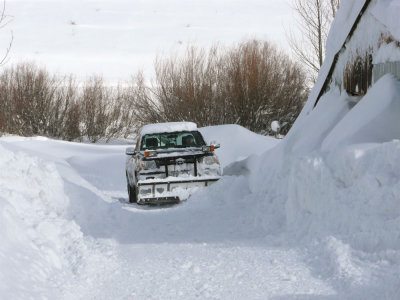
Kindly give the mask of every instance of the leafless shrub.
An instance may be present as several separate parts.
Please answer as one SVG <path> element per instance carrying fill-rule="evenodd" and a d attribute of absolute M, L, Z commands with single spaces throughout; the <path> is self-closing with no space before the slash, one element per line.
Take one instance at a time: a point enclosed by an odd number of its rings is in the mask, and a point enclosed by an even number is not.
<path fill-rule="evenodd" d="M 4 70 L 0 77 L 0 132 L 6 132 L 26 136 L 41 135 L 70 140 L 81 139 L 86 136 L 89 141 L 95 142 L 102 138 L 108 139 L 122 135 L 126 125 L 132 124 L 131 112 L 133 107 L 126 101 L 126 93 L 124 89 L 107 87 L 101 77 L 94 77 L 85 82 L 82 88 L 76 83 L 73 77 L 63 77 L 51 76 L 44 68 L 38 68 L 35 64 L 24 63 Z"/>
<path fill-rule="evenodd" d="M 216 45 L 207 50 L 189 46 L 185 55 L 157 59 L 155 63 L 155 79 L 148 85 L 142 73 L 138 73 L 128 85 L 113 87 L 107 86 L 102 77 L 93 77 L 79 86 L 72 77 L 59 77 L 50 75 L 47 71 L 32 64 L 21 64 L 4 70 L 0 77 L 0 131 L 27 136 L 34 135 L 42 135 L 69 140 L 81 140 L 86 137 L 90 142 L 96 142 L 100 139 L 108 140 L 115 137 L 127 137 L 144 124 L 171 121 L 192 121 L 201 126 L 231 123 L 238 124 L 258 133 L 270 134 L 270 122 L 277 119 L 288 130 L 300 111 L 307 94 L 305 76 L 300 67 L 269 43 L 249 40 L 227 49 Z"/>
<path fill-rule="evenodd" d="M 282 123 L 288 122 L 291 125 L 299 113 L 302 107 L 306 97 L 305 76 L 300 67 L 294 63 L 284 54 L 267 42 L 260 42 L 255 40 L 242 43 L 236 48 L 231 50 L 225 58 L 224 63 L 226 69 L 224 81 L 230 111 L 229 115 L 234 118 L 229 121 L 233 121 L 253 131 L 263 133 L 270 134 L 270 123 L 274 120 L 278 120 Z"/>
<path fill-rule="evenodd" d="M 286 56 L 269 43 L 252 40 L 244 42 L 230 49 L 223 49 L 218 46 L 214 46 L 208 51 L 194 47 L 189 47 L 183 57 L 172 56 L 168 58 L 157 59 L 155 63 L 156 78 L 154 83 L 147 89 L 142 77 L 136 78 L 135 84 L 136 90 L 135 105 L 137 118 L 142 123 L 149 123 L 165 121 L 182 121 L 187 120 L 195 122 L 200 126 L 233 123 L 242 125 L 254 131 L 266 134 L 270 133 L 270 121 L 275 120 L 288 123 L 287 130 L 294 121 L 301 109 L 306 97 L 305 75 L 299 66 L 294 63 Z"/>
<path fill-rule="evenodd" d="M 108 105 L 107 101 L 109 96 L 109 92 L 104 86 L 102 77 L 91 77 L 85 84 L 83 88 L 82 103 L 81 101 L 82 109 L 82 121 L 84 126 L 84 130 L 83 134 L 88 137 L 91 142 L 96 142 L 101 138 L 105 136 L 107 127 L 107 115 Z"/>
<path fill-rule="evenodd" d="M 57 96 L 57 88 L 60 83 L 56 78 L 49 75 L 46 71 L 31 64 L 22 64 L 15 67 L 5 70 L 0 78 L 0 87 L 2 91 L 0 98 L 0 105 L 2 109 L 5 130 L 22 135 L 44 135 L 53 129 L 51 127 L 58 115 L 53 115 L 52 112 L 57 106 L 57 101 L 53 101 Z"/>
<path fill-rule="evenodd" d="M 145 81 L 143 74 L 140 72 L 134 77 L 133 77 L 129 85 L 125 90 L 124 96 L 126 98 L 125 102 L 128 106 L 127 110 L 131 113 L 126 118 L 128 121 L 126 135 L 129 131 L 133 131 L 144 124 L 162 122 L 166 120 L 161 107 L 162 105 L 158 100 L 158 98 L 153 96 L 153 92 L 151 88 L 149 88 Z"/>
<path fill-rule="evenodd" d="M 82 133 L 80 128 L 81 114 L 81 106 L 79 100 L 79 89 L 77 84 L 72 76 L 65 79 L 63 85 L 59 88 L 58 93 L 58 97 L 55 99 L 57 104 L 55 114 L 59 113 L 60 117 L 58 122 L 54 124 L 54 128 L 57 133 L 53 132 L 50 136 L 57 137 L 67 140 L 71 141 L 82 137 Z"/>
<path fill-rule="evenodd" d="M 207 55 L 205 49 L 198 49 L 194 47 L 187 48 L 186 56 L 181 58 L 175 57 L 168 59 L 158 59 L 155 64 L 156 78 L 156 83 L 151 90 L 160 105 L 159 110 L 163 114 L 157 113 L 164 118 L 164 121 L 176 121 L 191 120 L 201 126 L 209 125 L 211 120 L 214 116 L 210 110 L 214 101 L 213 87 L 217 84 L 217 77 L 215 76 L 215 60 L 218 58 L 213 50 Z"/>

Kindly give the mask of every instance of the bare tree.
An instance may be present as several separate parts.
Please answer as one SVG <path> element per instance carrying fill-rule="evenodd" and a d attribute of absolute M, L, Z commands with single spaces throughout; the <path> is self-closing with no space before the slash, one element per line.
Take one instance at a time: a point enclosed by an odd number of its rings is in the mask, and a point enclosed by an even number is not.
<path fill-rule="evenodd" d="M 0 15 L 0 29 L 3 29 L 7 24 L 11 22 L 12 18 L 8 15 L 6 15 L 6 1 L 3 1 L 3 7 L 1 8 Z M 13 40 L 13 34 L 11 30 L 11 35 L 9 43 L 2 58 L 0 58 L 0 66 L 2 66 L 6 61 L 8 57 L 12 46 Z"/>
<path fill-rule="evenodd" d="M 336 14 L 337 9 L 339 8 L 340 0 L 292 0 L 293 7 L 297 14 L 297 21 L 300 38 L 290 29 L 287 35 L 289 44 L 294 54 L 297 58 L 305 67 L 311 71 L 310 79 L 314 82 L 325 57 L 326 42 L 330 26 Z"/>
<path fill-rule="evenodd" d="M 340 0 L 330 0 L 331 10 L 333 18 L 336 16 L 336 13 L 338 9 L 340 4 Z"/>
<path fill-rule="evenodd" d="M 136 129 L 148 123 L 153 123 L 162 122 L 166 120 L 161 107 L 162 104 L 158 101 L 158 97 L 153 95 L 158 91 L 154 90 L 146 84 L 145 79 L 142 72 L 138 72 L 136 76 L 133 77 L 129 85 L 125 90 L 125 102 L 128 106 L 125 111 L 129 111 L 131 112 L 127 117 L 128 122 L 126 123 L 127 129 L 124 135 L 126 136 Z"/>

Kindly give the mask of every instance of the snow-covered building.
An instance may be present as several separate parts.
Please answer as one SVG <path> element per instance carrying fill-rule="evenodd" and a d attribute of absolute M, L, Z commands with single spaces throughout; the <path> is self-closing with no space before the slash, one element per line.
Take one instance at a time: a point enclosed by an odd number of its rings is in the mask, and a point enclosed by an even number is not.
<path fill-rule="evenodd" d="M 316 106 L 321 96 L 334 86 L 339 87 L 340 91 L 345 91 L 350 95 L 355 96 L 355 102 L 365 95 L 368 89 L 384 75 L 390 73 L 400 79 L 400 1 L 396 0 L 348 0 L 343 2 L 337 16 L 334 21 L 327 43 L 327 54 L 324 66 L 321 69 L 320 74 L 309 103 L 309 110 Z"/>

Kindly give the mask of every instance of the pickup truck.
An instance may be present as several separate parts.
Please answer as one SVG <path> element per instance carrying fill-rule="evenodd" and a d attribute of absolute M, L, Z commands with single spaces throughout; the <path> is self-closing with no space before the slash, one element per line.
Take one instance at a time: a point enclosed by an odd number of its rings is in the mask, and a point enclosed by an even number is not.
<path fill-rule="evenodd" d="M 191 122 L 172 122 L 151 124 L 142 127 L 135 147 L 127 147 L 126 152 L 127 157 L 126 164 L 126 174 L 129 203 L 151 204 L 177 203 L 188 198 L 198 188 L 210 185 L 221 178 L 222 173 L 218 158 L 214 151 L 221 146 L 215 143 L 207 145 L 196 124 Z"/>

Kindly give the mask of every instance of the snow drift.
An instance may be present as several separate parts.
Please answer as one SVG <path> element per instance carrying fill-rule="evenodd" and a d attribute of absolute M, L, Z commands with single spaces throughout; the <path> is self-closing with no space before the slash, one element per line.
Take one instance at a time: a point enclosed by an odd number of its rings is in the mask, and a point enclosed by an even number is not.
<path fill-rule="evenodd" d="M 344 1 L 329 35 L 327 57 L 316 85 L 301 115 L 287 136 L 278 146 L 262 155 L 260 159 L 249 159 L 240 166 L 249 170 L 250 197 L 257 203 L 257 226 L 262 227 L 274 244 L 303 245 L 308 249 L 310 264 L 318 268 L 321 276 L 328 279 L 338 290 L 337 298 L 399 299 L 400 293 L 400 173 L 398 166 L 400 162 L 400 126 L 398 120 L 400 113 L 400 81 L 391 75 L 386 75 L 379 79 L 361 100 L 353 98 L 332 85 L 330 91 L 323 95 L 313 110 L 315 100 L 335 54 L 339 50 L 347 35 L 350 27 L 362 5 L 362 1 Z M 366 14 L 362 21 L 363 26 L 372 27 L 371 32 L 357 31 L 347 45 L 345 56 L 374 43 L 376 28 L 398 28 L 399 22 L 390 17 L 381 24 L 371 15 Z M 396 59 L 399 49 L 394 51 L 374 52 L 373 61 L 389 61 Z M 395 1 L 374 1 L 371 5 L 372 14 L 380 16 L 386 4 L 396 9 Z M 343 58 L 339 58 L 339 74 L 343 65 Z"/>
<path fill-rule="evenodd" d="M 388 74 L 374 85 L 360 102 L 353 107 L 353 99 L 334 90 L 324 95 L 316 108 L 294 126 L 287 137 L 275 147 L 258 158 L 250 158 L 240 164 L 250 172 L 248 201 L 256 206 L 254 226 L 260 226 L 273 245 L 286 245 L 290 247 L 302 245 L 307 249 L 309 263 L 317 269 L 320 276 L 329 280 L 336 289 L 336 298 L 395 299 L 400 297 L 400 174 L 400 126 L 397 120 L 400 113 L 400 82 Z"/>
<path fill-rule="evenodd" d="M 126 146 L 81 144 L 53 140 L 41 137 L 28 138 L 9 136 L 0 138 L 0 166 L 3 171 L 0 177 L 1 202 L 5 208 L 0 215 L 3 237 L 0 249 L 1 276 L 5 279 L 0 287 L 0 296 L 6 298 L 55 298 L 80 299 L 143 298 L 210 297 L 225 298 L 249 293 L 236 282 L 241 281 L 267 287 L 270 281 L 264 283 L 263 278 L 271 275 L 270 268 L 277 272 L 285 262 L 276 263 L 268 269 L 262 264 L 249 264 L 249 259 L 263 260 L 261 253 L 241 242 L 258 235 L 251 225 L 253 209 L 246 204 L 247 182 L 240 177 L 233 177 L 199 192 L 188 201 L 174 207 L 151 208 L 128 204 L 124 168 Z M 241 127 L 225 125 L 205 128 L 203 133 L 207 141 L 213 140 L 215 134 L 222 146 L 218 155 L 227 164 L 243 158 L 246 153 L 240 139 L 227 139 L 234 132 L 251 144 L 260 146 L 252 152 L 265 150 L 277 143 L 276 139 L 256 135 Z M 329 294 L 330 288 L 308 274 L 302 277 L 305 283 L 309 281 L 300 292 L 307 292 L 310 285 Z M 298 253 L 273 252 L 274 257 L 287 257 L 291 259 Z M 296 264 L 289 268 L 298 273 L 305 268 L 297 259 Z M 266 293 L 260 286 L 251 293 L 260 296 Z M 289 282 L 287 290 L 295 291 L 295 285 Z M 278 291 L 270 290 L 268 294 L 275 295 Z M 214 281 L 208 281 L 211 273 Z M 240 264 L 240 275 L 236 274 Z M 230 278 L 225 273 L 233 273 Z M 160 283 L 154 287 L 154 281 Z M 226 192 L 221 196 L 221 189 Z"/>
<path fill-rule="evenodd" d="M 180 205 L 166 208 L 143 208 L 128 204 L 124 176 L 124 146 L 85 145 L 39 138 L 4 137 L 0 139 L 0 221 L 3 240 L 0 246 L 1 277 L 0 296 L 6 298 L 120 298 L 244 298 L 255 299 L 274 298 L 400 299 L 400 139 L 400 82 L 391 75 L 383 76 L 360 101 L 334 87 L 322 97 L 314 110 L 315 96 L 329 66 L 324 65 L 316 86 L 302 114 L 285 139 L 278 143 L 272 139 L 256 135 L 238 126 L 227 125 L 200 129 L 208 142 L 215 140 L 222 143 L 218 153 L 227 175 L 209 188 L 200 191 Z M 330 34 L 326 63 L 331 62 L 345 38 L 364 1 L 344 1 Z M 373 14 L 366 17 L 365 22 L 389 28 L 400 28 L 392 13 L 386 20 L 384 5 L 396 10 L 395 1 L 373 1 Z M 386 62 L 394 52 L 379 52 L 373 59 Z M 356 34 L 357 42 L 368 44 L 368 35 Z M 383 18 L 382 25 L 374 23 Z"/>
<path fill-rule="evenodd" d="M 111 270 L 111 259 L 103 254 L 97 247 L 94 242 L 84 237 L 78 225 L 67 217 L 67 212 L 69 208 L 69 200 L 64 190 L 64 184 L 62 179 L 53 163 L 46 162 L 21 152 L 10 151 L 0 145 L 0 214 L 1 233 L 0 254 L 1 277 L 0 290 L 1 299 L 21 299 L 58 298 L 62 295 L 68 297 L 69 291 L 73 288 L 85 295 L 85 291 L 80 288 L 87 288 L 88 282 L 81 282 L 85 279 L 81 275 L 88 268 L 92 268 L 96 265 L 98 260 L 110 263 L 107 269 Z M 103 271 L 99 269 L 93 276 Z"/>

